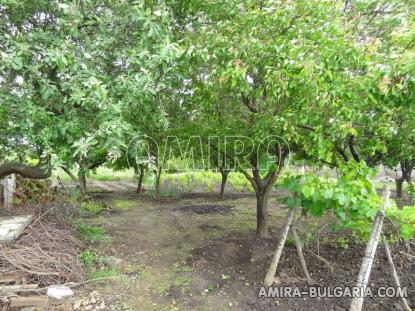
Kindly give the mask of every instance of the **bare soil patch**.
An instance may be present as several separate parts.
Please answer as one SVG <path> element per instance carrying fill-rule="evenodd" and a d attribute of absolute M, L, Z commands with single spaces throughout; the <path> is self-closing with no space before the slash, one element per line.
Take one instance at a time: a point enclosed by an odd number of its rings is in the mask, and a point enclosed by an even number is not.
<path fill-rule="evenodd" d="M 230 296 L 234 298 L 233 305 L 237 305 L 239 310 L 294 310 L 348 310 L 350 303 L 350 298 L 270 298 L 257 298 L 258 294 L 276 244 L 274 239 L 259 239 L 252 235 L 239 236 L 234 235 L 212 244 L 194 250 L 186 263 L 193 268 L 199 279 L 204 279 L 215 283 L 215 288 L 223 298 Z M 328 260 L 333 267 L 333 271 L 315 256 L 315 247 L 305 247 L 305 254 L 309 270 L 316 283 L 322 293 L 328 288 L 354 286 L 364 251 L 364 245 L 352 245 L 347 249 L 341 249 L 328 245 L 323 245 L 320 249 L 320 256 Z M 280 264 L 277 274 L 281 282 L 278 286 L 283 287 L 292 287 L 297 286 L 302 290 L 308 290 L 308 286 L 304 278 L 295 246 L 286 246 Z M 381 247 L 377 251 L 376 262 L 370 280 L 370 286 L 374 294 L 382 286 L 394 286 L 393 280 L 389 272 L 386 258 Z M 395 258 L 401 278 L 402 286 L 407 286 L 409 298 L 413 304 L 415 285 L 415 262 L 411 261 L 406 257 L 397 255 Z M 366 298 L 365 303 L 365 310 L 403 310 L 398 298 Z M 224 282 L 218 270 L 229 276 L 229 280 Z"/>
<path fill-rule="evenodd" d="M 233 206 L 225 205 L 214 205 L 210 204 L 208 205 L 191 205 L 181 206 L 175 209 L 175 211 L 190 213 L 202 214 L 217 213 L 223 214 L 232 212 Z"/>

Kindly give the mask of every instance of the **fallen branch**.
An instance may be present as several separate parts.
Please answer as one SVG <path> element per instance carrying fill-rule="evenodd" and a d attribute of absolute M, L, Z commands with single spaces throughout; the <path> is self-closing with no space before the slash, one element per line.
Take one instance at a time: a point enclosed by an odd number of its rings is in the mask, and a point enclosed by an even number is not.
<path fill-rule="evenodd" d="M 44 272 L 31 270 L 26 268 L 19 264 L 13 259 L 5 255 L 5 252 L 1 252 L 0 250 L 0 257 L 11 265 L 20 270 L 28 273 L 31 274 L 43 276 L 50 275 L 59 275 L 59 273 L 53 272 Z"/>

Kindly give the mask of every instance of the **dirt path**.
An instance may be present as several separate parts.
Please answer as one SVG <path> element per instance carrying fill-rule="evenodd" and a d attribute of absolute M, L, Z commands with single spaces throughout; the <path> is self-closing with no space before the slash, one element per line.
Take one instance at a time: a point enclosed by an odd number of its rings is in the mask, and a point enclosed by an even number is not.
<path fill-rule="evenodd" d="M 247 195 L 243 196 L 234 195 L 226 200 L 220 201 L 212 195 L 192 195 L 188 197 L 155 199 L 144 195 L 138 196 L 129 192 L 99 193 L 96 198 L 114 205 L 116 201 L 123 200 L 134 202 L 133 207 L 127 210 L 117 211 L 88 220 L 104 228 L 111 238 L 110 242 L 96 247 L 100 254 L 123 260 L 116 268 L 124 275 L 121 279 L 95 288 L 108 299 L 109 310 L 270 310 L 346 310 L 350 301 L 346 298 L 309 299 L 303 298 L 266 299 L 257 297 L 276 239 L 260 240 L 255 237 L 255 197 Z M 331 237 L 326 236 L 321 241 L 320 254 L 330 262 L 335 272 L 315 257 L 315 247 L 306 248 L 305 252 L 312 275 L 321 286 L 338 286 L 353 285 L 364 246 L 348 245 L 347 249 L 336 244 Z M 280 273 L 284 286 L 296 286 L 307 288 L 300 269 L 294 246 L 290 243 L 283 254 Z M 386 271 L 385 259 L 382 253 L 378 258 L 372 278 L 374 287 L 392 283 Z M 397 299 L 367 299 L 368 310 L 401 310 Z M 276 236 L 286 212 L 273 200 L 270 204 L 272 236 Z M 412 297 L 415 284 L 413 273 L 415 265 L 401 260 L 403 271 L 412 271 L 407 278 L 403 277 L 402 283 L 410 289 Z M 308 219 L 302 228 L 316 233 L 321 225 Z M 308 239 L 304 232 L 303 238 Z"/>
<path fill-rule="evenodd" d="M 132 194 L 106 193 L 97 195 L 97 199 L 103 200 L 112 205 L 117 200 L 132 200 L 138 205 L 126 211 L 116 212 L 89 220 L 90 222 L 103 227 L 111 237 L 111 241 L 100 247 L 100 252 L 108 256 L 124 259 L 123 272 L 129 275 L 128 279 L 116 284 L 117 291 L 124 294 L 119 298 L 135 310 L 169 310 L 170 306 L 185 310 L 217 310 L 217 295 L 222 296 L 217 289 L 218 283 L 225 283 L 230 272 L 226 269 L 215 271 L 216 275 L 208 276 L 193 269 L 192 253 L 207 245 L 216 243 L 234 232 L 241 234 L 247 234 L 255 229 L 255 215 L 252 206 L 253 198 L 249 196 L 220 201 L 214 198 L 190 198 L 176 199 L 172 198 L 157 200 L 144 196 L 140 198 Z M 248 249 L 240 249 L 235 243 L 229 257 L 222 254 L 227 261 L 240 260 L 239 257 L 247 259 L 251 257 Z M 237 304 L 237 297 L 227 294 L 222 303 L 226 311 L 230 304 Z M 113 291 L 113 283 L 108 287 L 103 287 L 100 291 Z M 278 211 L 276 204 L 271 203 L 273 215 Z"/>

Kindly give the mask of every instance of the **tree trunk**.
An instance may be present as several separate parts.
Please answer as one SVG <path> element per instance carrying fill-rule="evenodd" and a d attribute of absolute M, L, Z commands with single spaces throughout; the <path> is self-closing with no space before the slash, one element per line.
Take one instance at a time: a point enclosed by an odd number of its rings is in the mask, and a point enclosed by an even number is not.
<path fill-rule="evenodd" d="M 257 230 L 256 232 L 258 237 L 264 238 L 269 237 L 268 222 L 267 208 L 268 204 L 268 198 L 269 194 L 268 191 L 265 191 L 261 189 L 259 190 L 258 190 L 256 195 L 257 199 Z"/>
<path fill-rule="evenodd" d="M 159 197 L 160 195 L 160 182 L 162 170 L 162 168 L 157 169 L 159 170 L 154 170 L 154 173 L 156 177 L 155 186 L 155 193 L 156 197 Z"/>
<path fill-rule="evenodd" d="M 270 173 L 262 180 L 257 169 L 253 169 L 254 177 L 253 179 L 246 171 L 242 170 L 242 173 L 247 177 L 255 191 L 256 195 L 257 203 L 257 228 L 256 232 L 258 237 L 264 238 L 269 237 L 268 226 L 268 216 L 267 214 L 268 198 L 273 186 L 276 181 L 279 172 L 274 172 Z"/>
<path fill-rule="evenodd" d="M 284 160 L 288 153 L 283 152 L 279 146 L 278 151 L 278 170 L 269 170 L 267 174 L 263 178 L 261 176 L 256 157 L 251 158 L 252 172 L 252 177 L 246 170 L 242 169 L 240 170 L 244 175 L 250 182 L 256 194 L 257 204 L 257 236 L 263 238 L 269 236 L 268 227 L 268 216 L 267 214 L 268 198 L 273 186 L 277 180 L 282 169 L 284 165 Z"/>
<path fill-rule="evenodd" d="M 86 175 L 85 171 L 81 168 L 78 173 L 78 179 L 79 187 L 81 195 L 85 195 L 87 192 Z"/>
<path fill-rule="evenodd" d="M 224 196 L 225 188 L 229 172 L 228 170 L 222 169 L 221 172 L 221 181 L 220 198 L 222 199 Z"/>
<path fill-rule="evenodd" d="M 140 171 L 135 174 L 138 175 L 138 181 L 137 186 L 136 193 L 141 193 L 142 187 L 144 176 L 144 165 L 140 165 L 139 170 Z"/>
<path fill-rule="evenodd" d="M 77 177 L 72 173 L 68 167 L 64 166 L 61 167 L 64 172 L 71 178 L 73 182 L 77 185 L 79 184 L 79 181 Z"/>
<path fill-rule="evenodd" d="M 403 194 L 403 184 L 405 179 L 403 178 L 397 178 L 395 179 L 396 189 L 396 198 L 402 198 Z"/>

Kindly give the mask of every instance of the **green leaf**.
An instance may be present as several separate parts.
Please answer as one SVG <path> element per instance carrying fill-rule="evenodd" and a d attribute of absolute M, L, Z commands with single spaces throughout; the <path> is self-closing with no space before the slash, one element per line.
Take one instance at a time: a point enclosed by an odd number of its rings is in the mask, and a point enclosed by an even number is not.
<path fill-rule="evenodd" d="M 13 58 L 12 64 L 11 64 L 13 69 L 17 70 L 21 70 L 23 67 L 23 60 L 22 58 L 18 56 L 18 57 Z"/>
<path fill-rule="evenodd" d="M 348 204 L 349 202 L 349 200 L 348 196 L 343 193 L 338 193 L 336 197 L 339 203 L 339 204 L 344 206 Z"/>
<path fill-rule="evenodd" d="M 319 217 L 323 215 L 324 208 L 321 202 L 315 202 L 315 203 L 311 205 L 310 211 L 311 215 L 316 216 L 314 217 Z"/>
<path fill-rule="evenodd" d="M 333 189 L 330 188 L 328 189 L 323 190 L 323 197 L 326 199 L 330 199 L 332 198 L 334 193 Z"/>
<path fill-rule="evenodd" d="M 315 191 L 314 188 L 311 187 L 306 185 L 304 186 L 303 186 L 301 190 L 305 197 L 308 198 L 312 197 L 312 195 L 313 195 Z"/>
<path fill-rule="evenodd" d="M 415 230 L 415 226 L 412 224 L 402 224 L 400 228 L 400 235 L 404 240 L 408 240 L 412 238 L 414 234 Z"/>
<path fill-rule="evenodd" d="M 228 280 L 232 277 L 230 275 L 222 274 L 221 276 L 222 280 Z"/>
<path fill-rule="evenodd" d="M 287 204 L 288 208 L 295 208 L 301 206 L 301 204 L 302 202 L 300 198 L 296 197 L 289 197 L 287 200 Z"/>

